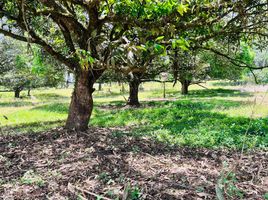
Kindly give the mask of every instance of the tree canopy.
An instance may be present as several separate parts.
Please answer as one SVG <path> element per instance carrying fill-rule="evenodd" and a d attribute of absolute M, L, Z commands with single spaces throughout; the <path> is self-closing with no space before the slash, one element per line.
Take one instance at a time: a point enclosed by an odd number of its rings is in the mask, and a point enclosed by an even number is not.
<path fill-rule="evenodd" d="M 39 45 L 56 59 L 74 71 L 76 78 L 76 83 L 66 127 L 72 129 L 86 129 L 92 110 L 93 101 L 92 97 L 93 85 L 106 69 L 112 66 L 117 47 L 124 47 L 129 53 L 129 47 L 135 45 L 138 39 L 138 46 L 146 49 L 148 42 L 153 42 L 156 50 L 165 50 L 169 48 L 179 48 L 185 51 L 199 49 L 205 49 L 226 58 L 236 65 L 244 67 L 252 67 L 245 63 L 237 62 L 237 58 L 231 56 L 226 52 L 221 52 L 218 47 L 227 46 L 231 43 L 238 47 L 241 41 L 250 44 L 257 38 L 261 40 L 267 39 L 267 10 L 268 4 L 266 0 L 204 0 L 183 0 L 179 1 L 171 0 L 159 0 L 155 1 L 149 0 L 94 0 L 90 1 L 82 0 L 3 0 L 0 4 L 0 33 L 18 40 Z"/>

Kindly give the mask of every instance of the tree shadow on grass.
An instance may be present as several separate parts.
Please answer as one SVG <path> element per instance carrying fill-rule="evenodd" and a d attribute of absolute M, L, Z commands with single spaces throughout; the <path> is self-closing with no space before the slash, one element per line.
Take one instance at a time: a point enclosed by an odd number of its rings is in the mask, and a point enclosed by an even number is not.
<path fill-rule="evenodd" d="M 42 93 L 40 94 L 35 94 L 34 96 L 38 99 L 43 100 L 41 101 L 46 101 L 61 100 L 68 100 L 71 98 L 63 95 L 61 95 L 54 93 Z"/>
<path fill-rule="evenodd" d="M 250 93 L 246 92 L 241 92 L 240 90 L 226 89 L 219 88 L 217 89 L 207 89 L 193 90 L 189 90 L 189 94 L 182 97 L 189 98 L 200 98 L 217 97 L 247 97 L 254 96 Z M 170 96 L 180 96 L 179 91 L 177 92 L 169 91 L 166 93 Z"/>
<path fill-rule="evenodd" d="M 238 107 L 242 105 L 246 105 L 251 103 L 248 102 L 240 101 L 225 100 L 217 99 L 203 100 L 201 101 L 189 99 L 175 100 L 168 100 L 163 99 L 165 100 L 160 100 L 140 101 L 142 105 L 138 108 L 133 108 L 134 110 L 147 108 L 149 107 L 153 108 L 154 106 L 155 108 L 162 107 L 173 107 L 175 106 L 179 108 L 184 107 L 184 108 L 193 109 L 203 109 L 201 110 L 208 109 L 218 109 L 216 108 L 226 109 L 234 107 Z M 111 101 L 111 102 L 103 104 L 104 103 L 94 103 L 94 106 L 98 109 L 110 110 L 113 109 L 124 109 L 129 108 L 127 109 L 132 109 L 131 107 L 127 107 L 125 101 Z"/>
<path fill-rule="evenodd" d="M 57 127 L 62 126 L 65 121 L 66 120 L 57 120 L 55 121 L 41 121 L 28 123 L 24 123 L 17 125 L 11 125 L 0 127 L 0 135 L 17 135 L 23 133 L 28 133 L 26 134 L 32 133 L 49 130 L 49 129 Z"/>
<path fill-rule="evenodd" d="M 0 102 L 0 107 L 20 107 L 27 106 L 31 106 L 33 105 L 32 102 L 24 101 L 12 101 L 10 102 Z"/>
<path fill-rule="evenodd" d="M 192 97 L 196 97 L 200 98 L 205 97 L 248 97 L 253 96 L 253 95 L 247 92 L 241 92 L 240 90 L 224 89 L 221 88 L 217 89 L 212 89 L 196 90 L 190 91 L 190 96 Z"/>
<path fill-rule="evenodd" d="M 149 101 L 143 102 L 144 107 L 157 107 L 155 108 L 163 107 L 161 108 L 166 107 L 166 108 L 171 107 L 175 109 L 181 109 L 185 110 L 186 109 L 205 110 L 209 110 L 219 108 L 224 108 L 226 109 L 234 107 L 238 107 L 242 105 L 248 104 L 248 102 L 239 101 L 227 100 L 218 99 L 204 100 L 200 101 L 198 100 L 186 99 L 182 99 L 184 100 L 168 101 Z"/>
<path fill-rule="evenodd" d="M 142 109 L 127 109 L 121 110 L 117 109 L 109 110 L 100 110 L 96 109 L 92 120 L 92 124 L 103 127 L 118 126 L 127 126 L 134 127 L 130 133 L 126 133 L 132 136 L 151 136 L 161 141 L 166 141 L 167 143 L 191 146 L 208 147 L 219 147 L 221 146 L 237 148 L 242 148 L 245 141 L 246 147 L 250 148 L 256 146 L 266 146 L 268 129 L 268 119 L 256 119 L 252 120 L 244 117 L 231 117 L 225 114 L 215 112 L 216 108 L 226 109 L 241 106 L 241 102 L 221 100 L 191 102 L 190 100 L 180 100 L 182 101 L 158 102 L 149 102 L 145 103 L 149 106 Z M 115 135 L 124 135 L 125 133 L 117 132 Z"/>
<path fill-rule="evenodd" d="M 41 105 L 43 106 L 38 106 L 34 108 L 31 109 L 34 110 L 40 110 L 48 112 L 53 112 L 63 114 L 67 114 L 69 109 L 69 104 L 67 103 L 49 103 L 51 104 Z"/>

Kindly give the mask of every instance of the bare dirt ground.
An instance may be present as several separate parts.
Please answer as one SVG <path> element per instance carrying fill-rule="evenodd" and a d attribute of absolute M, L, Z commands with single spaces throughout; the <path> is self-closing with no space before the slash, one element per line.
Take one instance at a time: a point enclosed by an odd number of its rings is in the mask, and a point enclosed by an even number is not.
<path fill-rule="evenodd" d="M 244 153 L 241 158 L 241 153 L 229 150 L 216 150 L 185 148 L 181 147 L 173 148 L 146 138 L 134 138 L 127 136 L 115 137 L 112 133 L 116 129 L 91 128 L 91 130 L 83 133 L 69 132 L 62 129 L 56 129 L 45 133 L 14 136 L 0 136 L 0 199 L 76 199 L 97 199 L 99 194 L 105 199 L 147 199 L 151 200 L 164 199 L 215 199 L 221 195 L 228 199 L 238 199 L 241 190 L 243 194 L 242 199 L 264 199 L 264 195 L 268 190 L 268 152 L 255 151 Z M 216 188 L 220 190 L 216 194 Z M 222 188 L 220 183 L 224 184 Z"/>

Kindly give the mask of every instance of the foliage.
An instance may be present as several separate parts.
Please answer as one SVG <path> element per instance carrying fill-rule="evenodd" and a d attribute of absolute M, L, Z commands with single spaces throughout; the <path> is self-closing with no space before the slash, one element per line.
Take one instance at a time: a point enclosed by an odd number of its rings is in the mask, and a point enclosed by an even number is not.
<path fill-rule="evenodd" d="M 147 0 L 139 1 L 121 0 L 83 1 L 79 0 L 65 1 L 58 0 L 32 1 L 27 0 L 18 2 L 11 0 L 3 0 L 0 4 L 0 33 L 18 40 L 39 45 L 48 53 L 75 73 L 76 81 L 81 83 L 75 84 L 75 90 L 84 90 L 74 92 L 72 104 L 66 127 L 70 129 L 85 130 L 91 115 L 93 100 L 88 104 L 81 99 L 93 99 L 89 91 L 93 91 L 93 85 L 107 68 L 111 67 L 115 63 L 113 59 L 117 53 L 118 47 L 124 56 L 118 61 L 133 66 L 136 60 L 146 61 L 141 65 L 142 69 L 150 59 L 143 54 L 153 47 L 153 52 L 159 55 L 164 54 L 168 48 L 179 48 L 185 51 L 202 48 L 215 52 L 212 44 L 222 43 L 226 45 L 230 43 L 236 44 L 243 40 L 247 42 L 252 41 L 258 36 L 261 41 L 265 41 L 267 37 L 267 30 L 259 27 L 267 27 L 267 9 L 268 3 L 264 1 L 220 1 L 216 0 L 206 1 L 193 0 L 179 1 L 171 0 L 157 1 Z M 134 60 L 134 50 L 139 53 Z M 78 109 L 79 105 L 88 109 Z M 225 55 L 228 59 L 232 60 L 232 58 Z M 78 93 L 80 98 L 75 97 Z M 78 87 L 80 84 L 85 87 Z M 123 59 L 128 56 L 128 60 Z M 81 110 L 81 112 L 74 111 Z"/>
<path fill-rule="evenodd" d="M 60 83 L 64 82 L 64 73 L 65 71 L 63 67 L 53 60 L 34 45 L 32 49 L 33 55 L 26 51 L 27 49 L 26 45 L 19 42 L 12 40 L 7 39 L 3 40 L 0 47 L 1 49 L 0 51 L 5 53 L 0 54 L 1 59 L 2 57 L 3 63 L 0 69 L 0 74 L 2 74 L 0 80 L 0 84 L 15 91 L 21 91 L 24 89 L 28 89 L 47 86 L 52 87 L 56 86 Z"/>
<path fill-rule="evenodd" d="M 18 42 L 14 42 L 10 40 L 2 40 L 2 43 L 0 44 L 1 52 L 5 52 L 4 54 L 0 54 L 2 60 L 5 60 L 3 64 L 4 65 L 1 65 L 0 73 L 2 74 L 0 80 L 0 84 L 15 91 L 20 91 L 24 88 L 29 86 L 32 80 L 36 78 L 32 72 L 31 70 L 31 66 L 29 64 L 29 60 L 25 51 L 26 46 Z"/>
<path fill-rule="evenodd" d="M 215 54 L 208 52 L 203 52 L 201 55 L 202 59 L 209 64 L 209 70 L 207 70 L 207 76 L 211 79 L 223 79 L 227 80 L 236 81 L 242 78 L 243 74 L 244 74 L 246 69 L 244 68 L 238 67 L 233 64 L 227 59 L 216 54 Z"/>
<path fill-rule="evenodd" d="M 251 71 L 247 70 L 244 75 L 243 78 L 243 80 L 247 82 L 254 83 L 264 84 L 268 83 L 268 72 L 267 68 L 263 68 L 265 69 Z M 261 51 L 257 49 L 253 49 L 247 54 L 250 54 L 248 63 L 249 62 L 254 63 L 256 66 L 263 67 L 267 66 L 268 61 L 267 58 L 267 49 Z"/>
<path fill-rule="evenodd" d="M 30 170 L 26 172 L 25 173 L 21 178 L 21 182 L 22 184 L 33 185 L 39 185 L 37 186 L 41 187 L 45 185 L 45 181 L 43 180 L 41 176 L 37 175 L 33 170 Z"/>
<path fill-rule="evenodd" d="M 228 166 L 225 162 L 223 168 L 221 175 L 216 186 L 216 192 L 218 200 L 229 199 L 242 199 L 243 197 L 243 192 L 239 189 L 237 188 L 236 183 L 237 183 L 236 174 L 229 169 L 228 170 Z"/>
<path fill-rule="evenodd" d="M 41 87 L 56 87 L 61 85 L 65 82 L 64 77 L 65 72 L 67 71 L 64 66 L 60 64 L 57 60 L 54 59 L 48 54 L 41 49 L 35 48 L 34 51 L 32 62 L 32 73 L 36 75 L 37 79 L 32 82 L 32 88 Z"/>
<path fill-rule="evenodd" d="M 130 184 L 127 184 L 127 187 L 126 187 L 124 192 L 125 194 L 123 195 L 126 195 L 127 199 L 132 200 L 137 200 L 142 199 L 141 196 L 142 198 L 142 194 L 138 186 L 131 187 Z"/>
<path fill-rule="evenodd" d="M 161 44 L 162 40 L 175 47 L 179 47 L 184 50 L 188 50 L 192 46 L 202 43 L 209 45 L 212 39 L 216 39 L 220 41 L 237 41 L 241 38 L 251 39 L 258 35 L 265 33 L 265 29 L 259 29 L 259 26 L 265 25 L 265 19 L 266 3 L 261 3 L 257 1 L 244 2 L 243 0 L 228 2 L 214 1 L 198 1 L 194 0 L 180 1 L 171 0 L 161 1 L 153 1 L 149 0 L 139 1 L 132 1 L 126 0 L 120 1 L 110 0 L 112 1 L 83 2 L 76 0 L 63 3 L 60 1 L 23 1 L 21 5 L 15 3 L 9 0 L 5 0 L 1 3 L 0 12 L 2 19 L 2 25 L 1 33 L 19 40 L 35 43 L 40 45 L 49 53 L 72 69 L 79 67 L 80 60 L 77 52 L 85 52 L 90 55 L 89 59 L 90 63 L 101 67 L 105 66 L 113 53 L 113 48 L 125 43 L 124 38 L 128 38 L 132 35 L 141 40 L 143 45 L 149 42 L 156 41 L 155 50 L 158 51 L 166 47 Z M 26 33 L 22 34 L 13 30 L 14 27 L 25 31 Z M 244 31 L 250 23 L 250 33 Z M 27 7 L 27 12 L 23 12 L 24 7 Z M 251 24 L 254 19 L 257 25 Z M 256 33 L 252 31 L 256 29 Z"/>
<path fill-rule="evenodd" d="M 200 52 L 188 51 L 179 51 L 178 49 L 174 49 L 176 50 L 170 52 L 169 56 L 170 56 L 172 61 L 172 65 L 171 67 L 173 71 L 175 81 L 179 80 L 182 84 L 185 81 L 187 81 L 189 85 L 195 83 L 193 82 L 198 82 L 207 78 L 207 74 L 209 66 L 209 64 L 199 56 Z"/>

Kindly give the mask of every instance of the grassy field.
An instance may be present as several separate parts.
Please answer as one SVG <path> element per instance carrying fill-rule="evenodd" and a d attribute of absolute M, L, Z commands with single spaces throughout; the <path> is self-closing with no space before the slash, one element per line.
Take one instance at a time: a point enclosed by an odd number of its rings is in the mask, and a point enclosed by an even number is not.
<path fill-rule="evenodd" d="M 265 91 L 258 92 L 254 91 L 249 92 L 245 91 L 241 91 L 242 86 L 217 86 L 214 81 L 203 85 L 210 90 L 197 86 L 190 86 L 190 94 L 187 96 L 181 96 L 179 92 L 179 86 L 172 87 L 172 84 L 167 84 L 167 97 L 163 100 L 163 86 L 159 83 L 148 83 L 143 85 L 139 96 L 142 104 L 141 108 L 137 109 L 125 108 L 125 102 L 128 95 L 120 92 L 121 87 L 118 84 L 104 85 L 102 91 L 95 91 L 94 96 L 95 106 L 91 120 L 90 125 L 100 127 L 130 127 L 131 131 L 127 132 L 123 131 L 114 131 L 113 134 L 117 137 L 128 134 L 136 137 L 148 136 L 171 145 L 185 145 L 195 147 L 209 147 L 252 148 L 256 147 L 261 148 L 268 148 L 268 97 Z M 29 132 L 35 132 L 47 130 L 63 125 L 68 113 L 68 106 L 72 89 L 45 89 L 32 91 L 32 97 L 27 97 L 23 91 L 21 99 L 13 99 L 13 93 L 5 92 L 0 92 L 0 126 L 2 134 L 17 134 Z"/>

